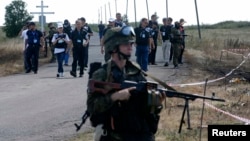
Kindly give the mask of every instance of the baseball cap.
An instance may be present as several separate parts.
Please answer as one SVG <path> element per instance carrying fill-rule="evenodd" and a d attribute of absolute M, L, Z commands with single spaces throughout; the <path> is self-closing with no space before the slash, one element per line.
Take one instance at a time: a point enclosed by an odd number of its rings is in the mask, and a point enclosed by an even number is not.
<path fill-rule="evenodd" d="M 108 22 L 109 21 L 110 22 L 114 22 L 116 20 L 113 18 L 109 18 Z"/>
<path fill-rule="evenodd" d="M 57 26 L 57 28 L 62 28 L 63 26 L 63 24 L 62 23 L 58 23 Z"/>

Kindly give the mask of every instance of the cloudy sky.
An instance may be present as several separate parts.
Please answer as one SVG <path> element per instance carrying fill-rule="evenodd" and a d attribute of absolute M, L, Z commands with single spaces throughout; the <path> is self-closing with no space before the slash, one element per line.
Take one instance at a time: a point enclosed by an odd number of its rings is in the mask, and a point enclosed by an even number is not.
<path fill-rule="evenodd" d="M 79 17 L 85 17 L 88 23 L 97 23 L 101 18 L 104 23 L 107 19 L 111 17 L 115 17 L 116 10 L 115 1 L 117 2 L 117 12 L 120 12 L 122 15 L 126 13 L 126 2 L 128 1 L 128 13 L 129 21 L 135 21 L 134 0 L 42 0 L 45 3 L 43 4 L 50 7 L 44 9 L 45 12 L 55 12 L 55 14 L 46 15 L 46 22 L 58 22 L 67 19 L 72 23 Z M 227 20 L 244 21 L 250 21 L 250 15 L 249 0 L 196 0 L 198 8 L 200 24 L 211 24 Z M 168 16 L 173 18 L 174 21 L 176 21 L 183 17 L 187 22 L 186 25 L 193 25 L 197 24 L 195 9 L 195 0 L 148 0 L 148 4 L 149 16 L 151 16 L 155 11 L 159 17 L 159 22 L 161 22 L 161 18 L 166 17 L 167 10 L 166 9 L 166 1 L 168 1 Z M 136 0 L 136 17 L 137 21 L 144 17 L 148 17 L 146 4 L 146 0 Z M 40 8 L 36 8 L 36 6 L 41 5 L 41 0 L 22 0 L 27 3 L 27 8 L 28 12 L 39 12 L 42 10 Z M 5 10 L 5 6 L 11 3 L 13 0 L 0 0 L 0 25 L 3 25 L 4 21 Z M 34 21 L 38 21 L 38 15 L 34 15 Z M 106 15 L 105 12 L 105 4 L 106 6 Z"/>

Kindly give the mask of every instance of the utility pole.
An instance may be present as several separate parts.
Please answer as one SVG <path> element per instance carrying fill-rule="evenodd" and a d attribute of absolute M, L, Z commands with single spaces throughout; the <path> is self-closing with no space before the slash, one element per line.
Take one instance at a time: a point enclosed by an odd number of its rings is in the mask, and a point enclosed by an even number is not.
<path fill-rule="evenodd" d="M 101 21 L 103 22 L 102 9 L 102 5 L 101 8 Z M 106 24 L 106 23 L 105 22 L 105 24 Z"/>
<path fill-rule="evenodd" d="M 54 12 L 44 12 L 44 8 L 48 8 L 48 6 L 46 6 L 43 4 L 43 0 L 41 0 L 41 5 L 40 6 L 36 6 L 37 8 L 41 8 L 41 12 L 30 12 L 30 14 L 40 14 L 42 15 L 38 17 L 41 17 L 39 21 L 40 21 L 41 29 L 42 32 L 44 32 L 44 24 L 46 21 L 46 16 L 45 18 L 44 14 L 54 14 Z"/>
<path fill-rule="evenodd" d="M 117 0 L 115 0 L 115 8 L 117 14 Z"/>
<path fill-rule="evenodd" d="M 197 23 L 198 29 L 199 39 L 201 39 L 201 35 L 200 28 L 199 20 L 198 11 L 197 4 L 196 0 L 194 0 L 195 4 L 196 14 L 197 19 Z"/>
<path fill-rule="evenodd" d="M 146 0 L 147 13 L 148 19 L 149 20 L 150 20 L 149 17 L 149 13 L 148 4 L 148 0 Z"/>
<path fill-rule="evenodd" d="M 168 19 L 168 0 L 166 0 L 166 16 Z"/>
<path fill-rule="evenodd" d="M 107 23 L 107 16 L 106 7 L 106 3 L 105 5 L 105 23 Z"/>
<path fill-rule="evenodd" d="M 134 0 L 134 9 L 135 13 L 134 11 L 135 15 L 135 27 L 137 27 L 137 23 L 136 14 L 136 1 Z"/>
<path fill-rule="evenodd" d="M 109 6 L 110 17 L 112 17 L 111 13 L 110 2 L 109 3 L 108 2 Z"/>

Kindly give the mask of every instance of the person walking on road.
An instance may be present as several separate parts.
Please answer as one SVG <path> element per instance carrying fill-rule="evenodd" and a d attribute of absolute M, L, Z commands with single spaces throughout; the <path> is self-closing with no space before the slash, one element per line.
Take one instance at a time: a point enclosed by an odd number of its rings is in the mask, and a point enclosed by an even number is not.
<path fill-rule="evenodd" d="M 103 38 L 104 38 L 105 34 L 107 31 L 108 30 L 114 27 L 115 27 L 115 19 L 114 18 L 110 18 L 108 22 L 109 22 L 109 23 L 105 29 L 104 29 L 101 41 L 101 53 L 104 54 L 104 59 L 106 63 L 111 57 L 110 53 L 107 52 L 107 49 L 105 49 Z"/>
<path fill-rule="evenodd" d="M 63 32 L 63 25 L 62 23 L 58 23 L 57 29 L 57 33 L 53 35 L 52 42 L 55 48 L 54 51 L 55 56 L 56 54 L 58 66 L 57 77 L 61 78 L 62 76 L 63 78 L 63 73 L 64 71 L 63 66 L 63 62 L 65 55 L 65 53 L 69 44 L 70 44 L 70 40 L 68 34 Z"/>
<path fill-rule="evenodd" d="M 172 25 L 171 24 L 172 20 L 169 16 L 169 18 L 163 18 L 163 24 L 160 28 L 162 43 L 162 45 L 163 59 L 165 63 L 164 66 L 168 66 L 169 65 L 169 61 L 171 50 L 171 46 L 170 37 Z"/>
<path fill-rule="evenodd" d="M 34 22 L 30 22 L 29 24 L 29 28 L 30 28 L 27 32 L 27 38 L 28 36 L 27 43 L 26 56 L 25 54 L 27 64 L 26 73 L 30 73 L 32 69 L 35 75 L 36 74 L 37 74 L 38 69 L 38 65 L 39 53 L 40 47 L 43 47 L 44 49 L 44 40 L 42 32 L 36 29 L 36 26 Z"/>
<path fill-rule="evenodd" d="M 71 69 L 70 73 L 73 77 L 77 77 L 77 72 L 76 74 L 77 69 L 77 65 L 81 66 L 80 67 L 80 70 L 79 77 L 83 77 L 84 71 L 84 61 L 85 49 L 88 44 L 89 40 L 88 37 L 88 33 L 84 30 L 82 30 L 82 22 L 81 20 L 77 20 L 75 23 L 76 27 L 74 31 L 72 33 L 71 38 L 72 36 L 73 50 L 72 48 L 73 53 L 73 57 L 72 70 Z"/>
<path fill-rule="evenodd" d="M 173 49 L 173 60 L 174 68 L 177 69 L 178 67 L 178 61 L 181 49 L 182 49 L 182 39 L 183 41 L 182 35 L 180 31 L 180 24 L 177 20 L 174 24 L 174 28 L 171 29 L 171 34 L 173 35 L 171 35 L 173 39 L 172 45 Z"/>
<path fill-rule="evenodd" d="M 150 28 L 147 28 L 148 24 L 148 19 L 146 18 L 142 18 L 140 22 L 140 26 L 135 28 L 136 40 L 136 57 L 137 62 L 144 71 L 148 71 L 148 56 L 150 52 L 151 48 L 151 44 L 153 40 L 150 32 Z"/>

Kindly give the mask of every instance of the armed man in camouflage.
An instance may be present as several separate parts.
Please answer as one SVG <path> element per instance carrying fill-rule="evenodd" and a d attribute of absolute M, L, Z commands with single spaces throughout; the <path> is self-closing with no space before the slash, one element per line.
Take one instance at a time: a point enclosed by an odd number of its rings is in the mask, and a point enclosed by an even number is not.
<path fill-rule="evenodd" d="M 174 25 L 174 28 L 171 29 L 171 35 L 173 39 L 171 43 L 172 43 L 173 51 L 173 60 L 174 68 L 177 69 L 178 69 L 178 61 L 180 54 L 181 50 L 183 47 L 182 45 L 183 39 L 182 35 L 180 31 L 180 24 L 177 20 Z"/>
<path fill-rule="evenodd" d="M 159 114 L 162 108 L 162 104 L 161 103 L 165 97 L 161 93 L 157 97 L 158 99 L 154 106 L 149 106 L 147 97 L 148 97 L 147 89 L 143 92 L 138 92 L 134 86 L 116 91 L 110 91 L 106 94 L 88 91 L 87 109 L 90 114 L 90 120 L 93 127 L 95 127 L 95 141 L 155 141 L 155 133 L 156 133 L 159 120 Z M 94 72 L 91 79 L 104 82 L 109 82 L 121 84 L 125 80 L 137 82 L 146 81 L 145 75 L 138 65 L 130 61 L 129 59 L 132 54 L 132 45 L 134 42 L 134 31 L 132 27 L 128 26 L 121 27 L 115 27 L 108 30 L 104 37 L 104 44 L 106 48 L 111 55 L 111 59 Z"/>

